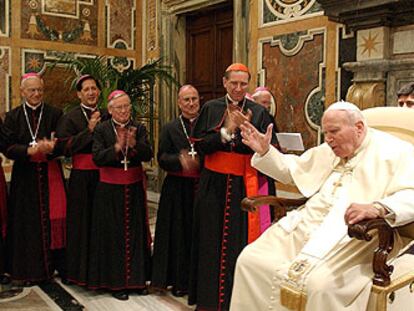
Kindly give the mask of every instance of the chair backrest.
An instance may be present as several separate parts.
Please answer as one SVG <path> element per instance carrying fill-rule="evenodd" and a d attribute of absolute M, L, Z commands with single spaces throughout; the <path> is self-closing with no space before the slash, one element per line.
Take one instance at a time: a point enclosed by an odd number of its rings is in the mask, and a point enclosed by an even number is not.
<path fill-rule="evenodd" d="M 413 144 L 414 146 L 414 109 L 409 108 L 391 107 L 377 107 L 364 110 L 362 112 L 366 119 L 368 126 L 389 133 Z M 414 222 L 398 228 L 400 235 L 414 240 Z"/>
<path fill-rule="evenodd" d="M 362 112 L 365 117 L 367 121 L 368 126 L 387 132 L 413 144 L 414 146 L 414 109 L 409 108 L 391 107 L 376 107 L 363 110 Z"/>

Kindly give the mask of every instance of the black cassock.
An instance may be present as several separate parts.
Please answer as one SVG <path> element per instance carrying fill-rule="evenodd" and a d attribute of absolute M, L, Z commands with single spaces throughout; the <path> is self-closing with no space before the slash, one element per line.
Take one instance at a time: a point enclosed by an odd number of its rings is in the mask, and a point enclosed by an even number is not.
<path fill-rule="evenodd" d="M 79 285 L 86 285 L 87 279 L 88 257 L 91 220 L 91 211 L 96 188 L 99 178 L 99 172 L 92 160 L 92 142 L 93 134 L 88 128 L 88 122 L 92 114 L 91 110 L 84 108 L 79 105 L 65 115 L 59 123 L 56 134 L 59 139 L 58 145 L 64 155 L 68 157 L 72 157 L 72 167 L 68 183 L 67 198 L 67 241 L 66 254 L 67 276 L 68 280 Z M 105 119 L 105 114 L 101 111 L 101 119 Z"/>
<path fill-rule="evenodd" d="M 150 249 L 151 239 L 149 231 L 146 198 L 143 180 L 129 184 L 119 184 L 100 181 L 97 186 L 92 213 L 92 219 L 88 274 L 88 287 L 95 289 L 102 288 L 111 290 L 134 289 L 143 288 L 150 277 Z M 116 135 L 113 120 L 108 120 L 97 125 L 94 132 L 94 139 L 92 151 L 94 161 L 100 168 L 101 180 L 103 169 L 118 169 L 116 174 L 122 182 L 125 178 L 121 175 L 128 173 L 124 171 L 123 154 L 115 152 L 114 146 L 116 141 Z M 131 121 L 129 125 L 137 128 L 136 137 L 137 142 L 136 147 L 128 150 L 128 167 L 129 173 L 135 168 L 141 168 L 141 161 L 149 161 L 152 156 L 152 150 L 147 138 L 147 132 L 144 125 Z M 121 130 L 117 127 L 118 134 Z"/>
<path fill-rule="evenodd" d="M 196 201 L 194 215 L 194 225 L 190 280 L 189 299 L 189 304 L 197 304 L 198 307 L 215 310 L 228 310 L 230 301 L 235 265 L 237 257 L 248 241 L 248 214 L 240 209 L 240 201 L 246 196 L 246 191 L 242 176 L 221 173 L 210 170 L 204 167 L 201 172 L 198 195 Z M 240 130 L 236 131 L 235 136 L 232 142 L 223 143 L 221 139 L 220 130 L 224 122 L 227 105 L 224 97 L 206 103 L 202 108 L 193 132 L 194 138 L 200 140 L 196 143 L 197 151 L 204 156 L 212 155 L 219 151 L 230 152 L 238 154 L 253 154 L 252 150 L 241 142 Z M 270 117 L 263 107 L 248 100 L 239 103 L 239 107 L 243 107 L 243 111 L 251 110 L 253 114 L 251 122 L 260 132 L 264 133 L 271 121 Z"/>
<path fill-rule="evenodd" d="M 189 151 L 191 150 L 189 142 L 183 130 L 180 119 L 178 118 L 164 126 L 160 136 L 159 147 L 157 155 L 159 166 L 168 173 L 163 182 L 157 216 L 154 247 L 152 277 L 152 286 L 160 288 L 165 288 L 168 286 L 173 286 L 173 290 L 185 292 L 188 290 L 188 284 L 192 233 L 193 207 L 199 173 L 199 171 L 183 175 L 182 168 L 179 159 L 180 151 L 185 149 Z M 191 135 L 192 127 L 189 120 L 183 118 L 187 133 Z"/>
<path fill-rule="evenodd" d="M 48 189 L 59 184 L 63 185 L 63 176 L 59 161 L 55 162 L 58 172 L 55 180 L 51 182 L 49 178 L 52 174 L 48 162 L 35 162 L 27 154 L 28 145 L 32 140 L 22 104 L 7 113 L 3 128 L 7 146 L 5 154 L 8 158 L 14 160 L 10 185 L 10 193 L 8 205 L 7 249 L 8 257 L 7 271 L 11 274 L 12 279 L 30 281 L 44 281 L 52 277 L 55 268 L 62 268 L 53 266 L 52 250 L 62 249 L 64 245 L 65 225 L 65 205 L 64 189 L 59 186 L 59 193 Z M 41 106 L 34 110 L 26 106 L 28 119 L 34 135 L 38 123 L 40 122 L 37 139 L 51 138 L 51 133 L 55 131 L 58 121 L 62 115 L 62 110 L 43 103 L 43 113 Z M 50 209 L 51 204 L 56 204 L 61 207 Z M 50 161 L 55 155 L 51 154 L 47 157 Z"/>

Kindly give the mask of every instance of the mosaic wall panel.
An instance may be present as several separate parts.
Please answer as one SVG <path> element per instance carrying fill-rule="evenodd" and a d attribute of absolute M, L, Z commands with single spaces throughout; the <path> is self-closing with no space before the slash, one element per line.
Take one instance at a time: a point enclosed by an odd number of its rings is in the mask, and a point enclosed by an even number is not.
<path fill-rule="evenodd" d="M 21 38 L 51 41 L 55 41 L 87 45 L 97 45 L 98 2 L 95 0 L 82 1 L 78 0 L 23 0 L 21 10 L 22 17 L 21 20 Z"/>
<path fill-rule="evenodd" d="M 146 30 L 147 52 L 151 52 L 155 50 L 157 46 L 157 14 L 156 1 L 147 0 L 146 3 L 146 24 L 145 26 Z"/>
<path fill-rule="evenodd" d="M 57 64 L 52 70 L 48 70 L 48 65 L 54 64 L 58 60 L 61 55 L 61 53 L 54 51 L 45 51 L 24 49 L 21 56 L 22 60 L 22 73 L 27 72 L 37 72 L 42 74 L 44 78 L 45 86 L 44 100 L 48 103 L 63 109 L 67 106 L 77 101 L 76 92 L 74 91 L 68 92 L 70 81 L 74 78 L 74 73 L 68 72 L 64 66 L 65 65 Z M 86 55 L 74 54 L 75 58 L 88 57 L 95 57 L 92 55 Z M 63 93 L 62 90 L 66 90 Z"/>
<path fill-rule="evenodd" d="M 10 61 L 11 55 L 9 47 L 4 47 L 0 46 L 0 90 L 4 90 L 0 94 L 0 117 L 3 117 L 5 112 L 9 110 L 10 104 L 10 84 L 11 66 Z"/>
<path fill-rule="evenodd" d="M 135 43 L 135 8 L 136 8 L 134 0 L 106 0 L 107 20 L 107 46 L 116 48 L 121 49 L 134 49 Z"/>
<path fill-rule="evenodd" d="M 324 75 L 325 57 L 324 49 L 325 43 L 324 29 L 285 35 L 262 41 L 261 51 L 262 79 L 274 94 L 277 106 L 276 120 L 279 131 L 284 132 L 301 132 L 306 149 L 316 145 L 320 142 L 320 120 L 324 109 L 325 81 Z"/>
<path fill-rule="evenodd" d="M 266 26 L 288 21 L 292 21 L 296 20 L 310 17 L 323 14 L 322 8 L 319 3 L 315 0 L 261 0 L 261 24 Z"/>
<path fill-rule="evenodd" d="M 9 18 L 10 10 L 9 12 L 10 4 L 9 0 L 0 0 L 0 36 L 9 36 Z"/>

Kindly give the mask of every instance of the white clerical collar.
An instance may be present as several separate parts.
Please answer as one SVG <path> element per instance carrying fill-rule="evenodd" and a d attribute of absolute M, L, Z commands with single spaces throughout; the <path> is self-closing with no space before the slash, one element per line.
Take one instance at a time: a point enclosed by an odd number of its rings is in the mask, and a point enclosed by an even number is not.
<path fill-rule="evenodd" d="M 227 92 L 226 96 L 228 100 L 228 102 L 231 102 L 232 104 L 237 106 L 238 105 L 238 101 L 234 101 L 228 93 Z"/>
<path fill-rule="evenodd" d="M 42 105 L 42 102 L 41 102 L 37 105 L 35 106 L 31 105 L 26 101 L 25 100 L 25 105 L 32 109 L 33 110 L 35 110 Z"/>
<path fill-rule="evenodd" d="M 96 105 L 95 107 L 91 107 L 86 105 L 82 103 L 81 102 L 81 106 L 85 109 L 89 110 L 89 111 L 93 112 L 97 109 Z"/>
<path fill-rule="evenodd" d="M 116 121 L 113 117 L 112 120 L 114 123 L 122 128 L 126 127 L 129 123 L 131 121 L 129 120 L 125 123 L 123 123 Z"/>

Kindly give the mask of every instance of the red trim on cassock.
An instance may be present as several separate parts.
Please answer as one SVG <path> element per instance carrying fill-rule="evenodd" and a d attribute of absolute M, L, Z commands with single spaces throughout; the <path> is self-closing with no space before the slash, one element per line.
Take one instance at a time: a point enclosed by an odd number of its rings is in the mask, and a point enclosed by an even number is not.
<path fill-rule="evenodd" d="M 143 180 L 143 170 L 141 165 L 137 167 L 132 167 L 125 171 L 123 168 L 105 167 L 100 167 L 99 169 L 100 177 L 100 181 L 111 184 L 126 185 L 135 183 L 139 181 Z"/>
<path fill-rule="evenodd" d="M 205 167 L 209 170 L 224 174 L 229 174 L 239 176 L 243 176 L 247 196 L 253 196 L 257 195 L 258 189 L 258 178 L 257 171 L 250 165 L 251 155 L 241 154 L 230 152 L 223 152 L 219 151 L 205 156 Z M 248 243 L 252 242 L 260 236 L 260 215 L 258 211 L 254 213 L 248 213 Z"/>
<path fill-rule="evenodd" d="M 50 249 L 60 249 L 65 247 L 66 243 L 66 196 L 60 164 L 57 160 L 47 160 L 46 155 L 41 153 L 36 153 L 30 157 L 30 161 L 40 164 L 46 162 L 48 165 L 48 189 L 49 207 L 50 231 L 51 236 Z M 42 197 L 41 189 L 39 189 L 39 196 Z M 44 204 L 42 198 L 40 204 Z M 39 171 L 39 165 L 38 167 L 38 173 Z M 40 186 L 40 179 L 39 184 Z"/>
<path fill-rule="evenodd" d="M 72 165 L 73 169 L 82 170 L 97 170 L 99 169 L 93 161 L 92 156 L 92 154 L 76 154 L 72 156 Z"/>

